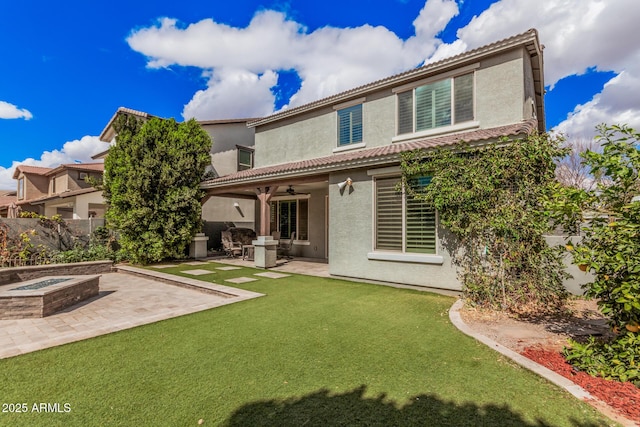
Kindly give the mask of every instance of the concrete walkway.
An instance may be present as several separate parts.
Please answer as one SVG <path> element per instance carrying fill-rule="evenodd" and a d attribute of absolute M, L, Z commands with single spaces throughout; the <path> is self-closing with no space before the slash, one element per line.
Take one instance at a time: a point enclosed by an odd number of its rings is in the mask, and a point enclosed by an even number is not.
<path fill-rule="evenodd" d="M 224 286 L 201 282 L 207 288 L 217 287 L 223 294 L 208 293 L 167 284 L 150 277 L 136 276 L 124 273 L 110 273 L 101 275 L 100 284 L 100 295 L 50 316 L 43 318 L 8 320 L 0 320 L 0 358 L 6 358 L 46 348 L 81 340 L 154 322 L 205 310 L 260 296 L 261 294 Z M 195 279 L 184 279 L 192 284 L 197 283 Z M 172 278 L 180 280 L 177 275 Z"/>
<path fill-rule="evenodd" d="M 294 258 L 290 260 L 282 259 L 278 259 L 276 267 L 269 268 L 268 271 L 275 271 L 287 273 L 303 274 L 320 277 L 332 277 L 329 273 L 329 264 L 326 262 L 322 262 L 319 260 L 312 260 L 308 258 Z M 255 268 L 255 262 L 251 260 L 244 260 L 240 258 L 212 258 L 209 260 L 226 264 Z"/>

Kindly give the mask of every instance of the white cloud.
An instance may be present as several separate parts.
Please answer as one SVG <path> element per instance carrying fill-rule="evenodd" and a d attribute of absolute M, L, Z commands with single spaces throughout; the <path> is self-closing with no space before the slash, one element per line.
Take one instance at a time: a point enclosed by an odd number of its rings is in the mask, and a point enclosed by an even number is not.
<path fill-rule="evenodd" d="M 205 120 L 216 117 L 233 118 L 244 118 L 261 117 L 271 113 L 275 97 L 270 89 L 277 83 L 277 75 L 271 71 L 265 72 L 262 76 L 243 70 L 233 70 L 222 68 L 215 71 L 211 77 L 207 89 L 198 91 L 184 108 L 183 115 L 185 119 L 195 118 L 199 120 Z"/>
<path fill-rule="evenodd" d="M 638 105 L 636 97 L 629 95 L 640 93 L 640 73 L 634 74 L 624 71 L 608 82 L 601 93 L 597 94 L 591 101 L 577 106 L 567 118 L 554 129 L 570 138 L 576 138 L 591 136 L 595 133 L 595 126 L 602 123 L 611 124 L 626 124 L 636 129 L 640 129 L 640 105 Z"/>
<path fill-rule="evenodd" d="M 15 119 L 23 118 L 27 121 L 33 117 L 31 112 L 25 109 L 21 109 L 14 105 L 4 101 L 0 101 L 0 119 Z"/>
<path fill-rule="evenodd" d="M 110 144 L 100 141 L 98 136 L 85 136 L 80 139 L 66 142 L 60 150 L 45 151 L 38 160 L 32 158 L 28 158 L 22 161 L 13 161 L 11 167 L 0 167 L 0 189 L 16 189 L 16 181 L 12 178 L 16 167 L 21 164 L 33 166 L 48 167 L 56 167 L 62 164 L 73 163 L 77 161 L 84 162 L 99 162 L 90 158 L 91 156 L 107 149 Z"/>
<path fill-rule="evenodd" d="M 202 69 L 209 82 L 207 88 L 196 93 L 183 112 L 183 116 L 205 119 L 259 116 L 273 112 L 275 99 L 268 85 L 276 85 L 279 70 L 296 70 L 302 82 L 300 90 L 290 98 L 289 106 L 296 106 L 403 71 L 427 61 L 432 62 L 535 28 L 539 30 L 541 42 L 545 45 L 545 83 L 551 87 L 564 77 L 583 74 L 590 69 L 615 72 L 618 76 L 607 84 L 601 93 L 579 107 L 558 127 L 569 133 L 584 133 L 601 121 L 611 123 L 626 121 L 632 126 L 640 108 L 628 94 L 637 93 L 637 82 L 640 77 L 640 46 L 637 42 L 636 23 L 640 21 L 640 8 L 635 0 L 539 0 L 502 0 L 495 3 L 457 32 L 458 40 L 445 44 L 437 37 L 459 10 L 455 0 L 428 0 L 414 21 L 415 35 L 404 41 L 384 27 L 363 26 L 352 28 L 323 27 L 311 32 L 302 24 L 287 18 L 284 13 L 268 10 L 258 12 L 245 28 L 237 28 L 207 19 L 186 26 L 166 17 L 153 26 L 133 31 L 127 39 L 130 47 L 148 57 L 148 67 L 194 66 Z"/>
<path fill-rule="evenodd" d="M 175 19 L 163 18 L 157 25 L 133 31 L 127 39 L 130 47 L 146 56 L 150 68 L 169 67 L 174 65 L 200 67 L 210 79 L 207 90 L 198 91 L 184 109 L 183 116 L 207 119 L 258 116 L 273 112 L 275 96 L 266 93 L 268 83 L 276 84 L 278 70 L 295 70 L 302 80 L 301 89 L 290 99 L 289 106 L 304 104 L 416 66 L 433 53 L 441 42 L 435 37 L 459 11 L 454 0 L 428 0 L 414 23 L 416 35 L 405 41 L 384 27 L 363 26 L 352 28 L 323 27 L 309 33 L 303 25 L 289 19 L 282 13 L 268 10 L 257 13 L 246 28 L 236 28 L 207 19 L 182 27 Z"/>
<path fill-rule="evenodd" d="M 440 58 L 489 43 L 534 28 L 538 29 L 541 41 L 546 47 L 544 51 L 545 69 L 545 84 L 552 87 L 564 77 L 584 74 L 590 67 L 602 71 L 613 71 L 620 75 L 609 82 L 602 91 L 586 104 L 576 107 L 575 111 L 557 127 L 568 135 L 585 136 L 593 133 L 595 126 L 601 122 L 618 123 L 622 121 L 637 126 L 640 115 L 640 106 L 631 94 L 637 93 L 640 74 L 640 46 L 637 42 L 637 23 L 640 19 L 640 8 L 635 0 L 618 0 L 614 1 L 596 0 L 543 0 L 535 2 L 528 0 L 502 0 L 493 5 L 457 32 L 458 40 L 452 44 L 441 45 L 433 58 Z"/>

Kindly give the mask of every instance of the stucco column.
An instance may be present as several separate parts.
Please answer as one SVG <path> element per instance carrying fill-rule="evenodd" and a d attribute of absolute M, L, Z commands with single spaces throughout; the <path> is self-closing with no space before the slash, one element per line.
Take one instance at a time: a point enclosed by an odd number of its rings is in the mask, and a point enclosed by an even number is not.
<path fill-rule="evenodd" d="M 278 186 L 271 186 L 269 187 L 259 187 L 256 191 L 258 199 L 260 202 L 260 230 L 259 236 L 270 236 L 270 200 L 277 190 Z"/>

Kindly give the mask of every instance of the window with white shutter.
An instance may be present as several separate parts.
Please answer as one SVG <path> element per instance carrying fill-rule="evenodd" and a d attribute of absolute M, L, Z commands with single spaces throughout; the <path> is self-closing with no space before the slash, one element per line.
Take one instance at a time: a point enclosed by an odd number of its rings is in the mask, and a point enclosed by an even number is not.
<path fill-rule="evenodd" d="M 399 176 L 390 178 L 379 178 L 375 180 L 375 250 L 436 254 L 436 215 L 434 207 L 426 202 L 404 194 L 396 189 L 400 180 Z M 412 181 L 411 185 L 418 191 L 430 183 L 431 177 L 422 177 Z"/>
<path fill-rule="evenodd" d="M 450 78 L 419 86 L 397 94 L 398 107 L 397 128 L 398 135 L 423 131 L 452 125 L 474 120 L 474 73 L 470 73 Z"/>

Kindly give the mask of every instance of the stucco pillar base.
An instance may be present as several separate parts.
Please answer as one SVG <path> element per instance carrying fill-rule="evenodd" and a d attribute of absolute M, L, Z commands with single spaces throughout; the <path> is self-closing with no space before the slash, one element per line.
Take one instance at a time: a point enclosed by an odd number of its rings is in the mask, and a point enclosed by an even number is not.
<path fill-rule="evenodd" d="M 207 242 L 209 239 L 209 237 L 205 236 L 204 233 L 197 233 L 190 244 L 189 251 L 189 257 L 197 259 L 206 258 L 207 256 Z"/>
<path fill-rule="evenodd" d="M 258 236 L 257 240 L 253 240 L 252 242 L 255 248 L 254 257 L 255 267 L 260 268 L 270 268 L 276 266 L 277 252 L 277 247 L 278 241 L 273 239 L 272 236 Z"/>

